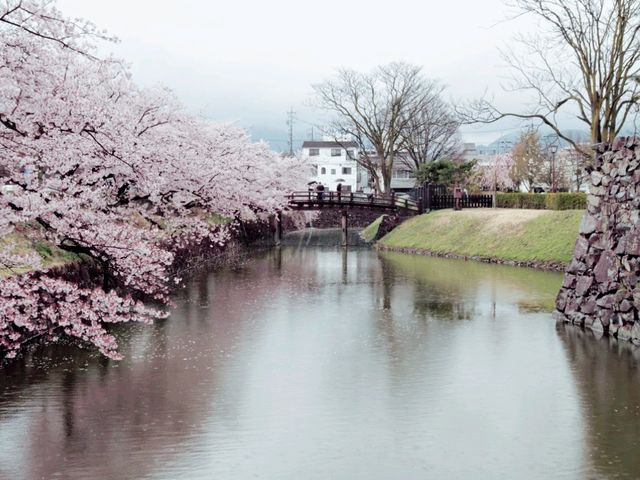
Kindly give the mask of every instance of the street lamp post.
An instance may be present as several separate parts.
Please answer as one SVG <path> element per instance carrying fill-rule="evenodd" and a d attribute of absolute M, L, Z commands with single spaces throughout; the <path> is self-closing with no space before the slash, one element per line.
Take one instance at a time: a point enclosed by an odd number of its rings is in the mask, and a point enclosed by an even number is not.
<path fill-rule="evenodd" d="M 558 149 L 558 136 L 553 134 L 549 134 L 545 136 L 545 148 L 547 153 L 550 157 L 551 175 L 551 192 L 556 192 L 557 190 L 556 160 L 555 156 Z"/>

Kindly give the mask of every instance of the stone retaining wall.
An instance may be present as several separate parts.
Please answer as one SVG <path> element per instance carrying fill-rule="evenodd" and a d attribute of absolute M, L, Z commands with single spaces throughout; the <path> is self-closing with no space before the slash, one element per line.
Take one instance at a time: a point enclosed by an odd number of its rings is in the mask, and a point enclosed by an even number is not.
<path fill-rule="evenodd" d="M 612 145 L 602 144 L 594 146 L 597 152 L 590 175 L 591 179 L 590 192 L 587 199 L 587 210 L 580 227 L 579 236 L 574 249 L 574 258 L 567 268 L 563 284 L 556 301 L 558 320 L 589 328 L 596 332 L 612 335 L 621 340 L 629 340 L 640 344 L 640 287 L 638 283 L 640 276 L 640 139 L 633 137 L 620 137 Z"/>
<path fill-rule="evenodd" d="M 377 210 L 373 210 L 353 208 L 354 209 L 347 209 L 349 218 L 348 223 L 350 227 L 364 228 L 374 221 L 383 213 Z M 335 228 L 341 226 L 341 210 L 339 209 L 328 208 L 323 210 L 318 210 L 318 216 L 311 223 L 312 228 Z"/>

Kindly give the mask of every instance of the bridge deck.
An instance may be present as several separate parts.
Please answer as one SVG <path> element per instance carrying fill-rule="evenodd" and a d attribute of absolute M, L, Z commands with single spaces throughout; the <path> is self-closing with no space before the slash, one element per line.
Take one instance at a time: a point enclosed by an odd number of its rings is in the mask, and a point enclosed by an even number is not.
<path fill-rule="evenodd" d="M 387 196 L 349 192 L 342 193 L 326 191 L 325 192 L 307 191 L 302 192 L 294 192 L 287 196 L 290 208 L 300 210 L 313 210 L 325 208 L 339 208 L 352 207 L 385 210 L 397 210 L 402 209 L 416 213 L 421 213 L 422 208 L 419 203 L 413 200 L 405 198 L 399 198 L 393 195 Z"/>

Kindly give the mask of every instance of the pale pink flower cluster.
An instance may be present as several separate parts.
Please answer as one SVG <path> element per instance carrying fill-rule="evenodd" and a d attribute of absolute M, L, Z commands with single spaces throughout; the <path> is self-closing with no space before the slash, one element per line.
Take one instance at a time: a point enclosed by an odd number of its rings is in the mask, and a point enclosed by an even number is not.
<path fill-rule="evenodd" d="M 235 219 L 247 212 L 272 213 L 285 207 L 285 194 L 304 183 L 306 172 L 297 159 L 278 156 L 265 143 L 253 143 L 245 131 L 230 125 L 217 125 L 185 112 L 169 90 L 162 88 L 141 89 L 132 82 L 128 68 L 119 59 L 95 57 L 95 41 L 110 40 L 87 21 L 66 19 L 54 6 L 54 2 L 41 0 L 10 0 L 0 3 L 0 187 L 0 236 L 5 238 L 18 227 L 23 235 L 37 237 L 99 265 L 105 277 L 102 289 L 88 291 L 42 274 L 0 279 L 0 355 L 14 355 L 22 342 L 34 336 L 72 335 L 95 345 L 106 355 L 116 357 L 115 340 L 104 331 L 103 323 L 146 320 L 158 314 L 114 293 L 113 284 L 124 285 L 137 299 L 141 294 L 166 303 L 170 285 L 176 282 L 168 274 L 176 249 L 206 240 L 223 246 L 230 236 L 229 226 L 212 226 L 205 220 L 211 212 Z M 37 259 L 17 256 L 10 244 L 0 250 L 0 267 L 7 269 L 28 263 L 37 265 Z"/>
<path fill-rule="evenodd" d="M 25 342 L 40 336 L 46 336 L 53 339 L 65 336 L 75 338 L 94 345 L 105 355 L 115 359 L 120 359 L 115 338 L 105 330 L 105 324 L 133 321 L 138 322 L 147 322 L 155 318 L 165 317 L 165 312 L 148 308 L 143 305 L 128 298 L 122 298 L 112 291 L 106 294 L 102 289 L 82 289 L 72 283 L 52 278 L 36 273 L 31 273 L 26 275 L 16 276 L 3 280 L 0 295 L 0 319 L 10 319 L 10 321 L 0 321 L 0 349 L 9 358 L 14 357 Z"/>
<path fill-rule="evenodd" d="M 497 186 L 497 190 L 515 188 L 515 183 L 512 177 L 514 165 L 514 160 L 510 152 L 494 156 L 487 164 L 477 164 L 474 168 L 474 176 L 479 185 L 488 189 L 492 189 Z"/>

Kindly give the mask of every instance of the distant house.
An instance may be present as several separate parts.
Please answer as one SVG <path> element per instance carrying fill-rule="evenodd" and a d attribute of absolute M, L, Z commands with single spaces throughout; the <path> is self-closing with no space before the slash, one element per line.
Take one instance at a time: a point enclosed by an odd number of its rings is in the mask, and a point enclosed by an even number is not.
<path fill-rule="evenodd" d="M 416 186 L 416 172 L 407 167 L 403 162 L 395 162 L 392 170 L 391 187 L 395 192 L 402 192 L 414 189 Z"/>
<path fill-rule="evenodd" d="M 322 183 L 330 191 L 335 191 L 338 183 L 342 184 L 343 191 L 371 191 L 370 177 L 366 169 L 358 164 L 356 160 L 361 153 L 356 142 L 350 141 L 339 142 L 322 140 L 324 141 L 304 141 L 302 148 L 302 158 L 308 162 L 312 170 L 310 181 Z M 409 164 L 398 157 L 392 171 L 391 187 L 394 191 L 402 192 L 415 188 L 416 177 L 415 172 L 410 168 Z M 368 152 L 372 162 L 376 161 L 374 153 Z"/>
<path fill-rule="evenodd" d="M 416 187 L 416 175 L 415 168 L 406 153 L 399 152 L 396 156 L 392 170 L 391 183 L 391 189 L 396 192 L 405 192 L 412 190 Z M 363 172 L 361 183 L 364 185 L 369 185 L 369 177 L 368 172 Z M 368 152 L 369 157 L 373 163 L 378 163 L 377 155 L 373 152 Z"/>
<path fill-rule="evenodd" d="M 305 141 L 302 146 L 302 158 L 308 162 L 312 169 L 311 181 L 322 183 L 328 191 L 335 191 L 338 184 L 342 184 L 342 191 L 356 191 L 363 186 L 358 182 L 362 178 L 361 169 L 356 160 L 358 153 L 358 146 L 356 142 L 350 141 L 339 142 L 322 140 L 324 141 Z"/>

